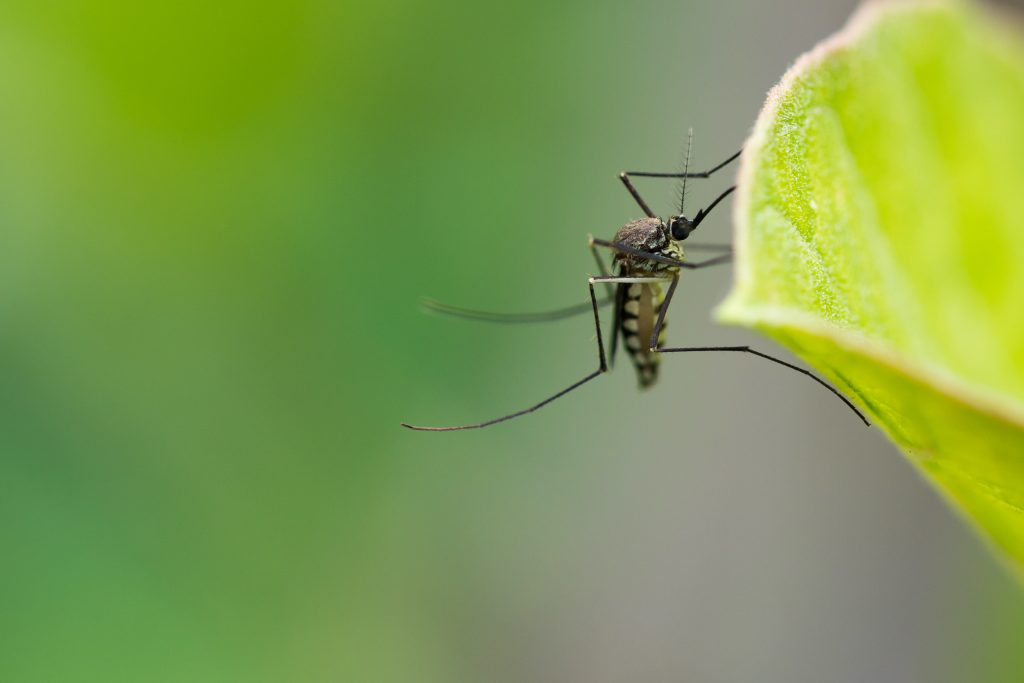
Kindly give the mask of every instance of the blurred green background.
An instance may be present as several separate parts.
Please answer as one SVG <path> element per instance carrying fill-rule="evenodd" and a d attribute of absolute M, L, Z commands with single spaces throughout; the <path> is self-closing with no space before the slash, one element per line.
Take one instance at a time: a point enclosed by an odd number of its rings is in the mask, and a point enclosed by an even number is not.
<path fill-rule="evenodd" d="M 501 310 L 531 310 L 586 300 L 587 234 L 607 236 L 638 213 L 614 176 L 623 167 L 673 170 L 679 163 L 688 126 L 695 129 L 694 166 L 714 164 L 741 145 L 768 89 L 797 55 L 843 23 L 853 2 L 531 2 L 496 5 L 467 2 L 6 2 L 0 5 L 0 567 L 0 681 L 976 681 L 1021 678 L 1024 601 L 1019 589 L 883 438 L 795 374 L 736 357 L 666 359 L 661 385 L 641 395 L 627 366 L 533 416 L 489 430 L 451 434 L 407 433 L 397 423 L 447 424 L 485 419 L 531 404 L 594 368 L 593 330 L 585 317 L 547 327 L 495 328 L 422 314 L 418 296 Z M 669 331 L 676 343 L 770 343 L 708 321 L 728 287 L 729 268 L 685 277 Z M 659 211 L 668 212 L 676 187 L 649 181 L 641 189 Z M 728 239 L 728 209 L 706 221 L 707 239 Z M 694 209 L 728 181 L 728 175 L 690 190 Z"/>

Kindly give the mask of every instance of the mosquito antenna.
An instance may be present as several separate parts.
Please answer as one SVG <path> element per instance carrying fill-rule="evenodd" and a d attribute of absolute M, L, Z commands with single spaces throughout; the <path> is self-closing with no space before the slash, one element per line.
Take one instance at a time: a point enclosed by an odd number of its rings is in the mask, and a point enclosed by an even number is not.
<path fill-rule="evenodd" d="M 686 153 L 684 163 L 684 168 L 682 178 L 682 183 L 680 195 L 680 208 L 679 215 L 684 215 L 684 211 L 686 191 L 686 184 L 691 151 L 692 147 L 693 130 L 691 126 L 688 132 L 688 139 Z"/>

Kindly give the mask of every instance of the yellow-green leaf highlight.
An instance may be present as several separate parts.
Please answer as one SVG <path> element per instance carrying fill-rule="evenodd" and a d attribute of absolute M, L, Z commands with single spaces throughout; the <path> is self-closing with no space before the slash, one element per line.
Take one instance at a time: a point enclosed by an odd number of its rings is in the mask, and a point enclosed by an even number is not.
<path fill-rule="evenodd" d="M 1024 576 L 1024 49 L 1010 25 L 969 4 L 922 2 L 872 5 L 859 13 L 845 30 L 800 59 L 771 94 L 745 150 L 737 205 L 737 264 L 735 288 L 717 313 L 721 320 L 758 329 L 793 350 L 864 407 L 874 421 L 1009 560 L 1019 576 Z"/>

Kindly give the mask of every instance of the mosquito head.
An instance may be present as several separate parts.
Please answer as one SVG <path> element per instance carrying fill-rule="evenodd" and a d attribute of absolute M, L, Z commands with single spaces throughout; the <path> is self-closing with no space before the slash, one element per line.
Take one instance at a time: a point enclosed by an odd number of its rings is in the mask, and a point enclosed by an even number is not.
<path fill-rule="evenodd" d="M 695 227 L 693 221 L 680 214 L 669 219 L 668 228 L 673 240 L 680 241 L 685 240 Z"/>

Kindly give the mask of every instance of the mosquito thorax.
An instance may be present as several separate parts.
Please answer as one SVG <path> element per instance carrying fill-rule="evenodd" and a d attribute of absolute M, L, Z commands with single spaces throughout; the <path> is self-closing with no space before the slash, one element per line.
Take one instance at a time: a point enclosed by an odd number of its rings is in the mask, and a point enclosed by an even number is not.
<path fill-rule="evenodd" d="M 673 239 L 669 227 L 660 218 L 643 218 L 627 223 L 617 232 L 613 241 L 644 252 L 658 254 L 678 260 L 683 259 L 683 249 L 678 240 Z M 628 271 L 660 271 L 673 268 L 671 266 L 626 253 L 618 253 L 614 259 Z"/>

